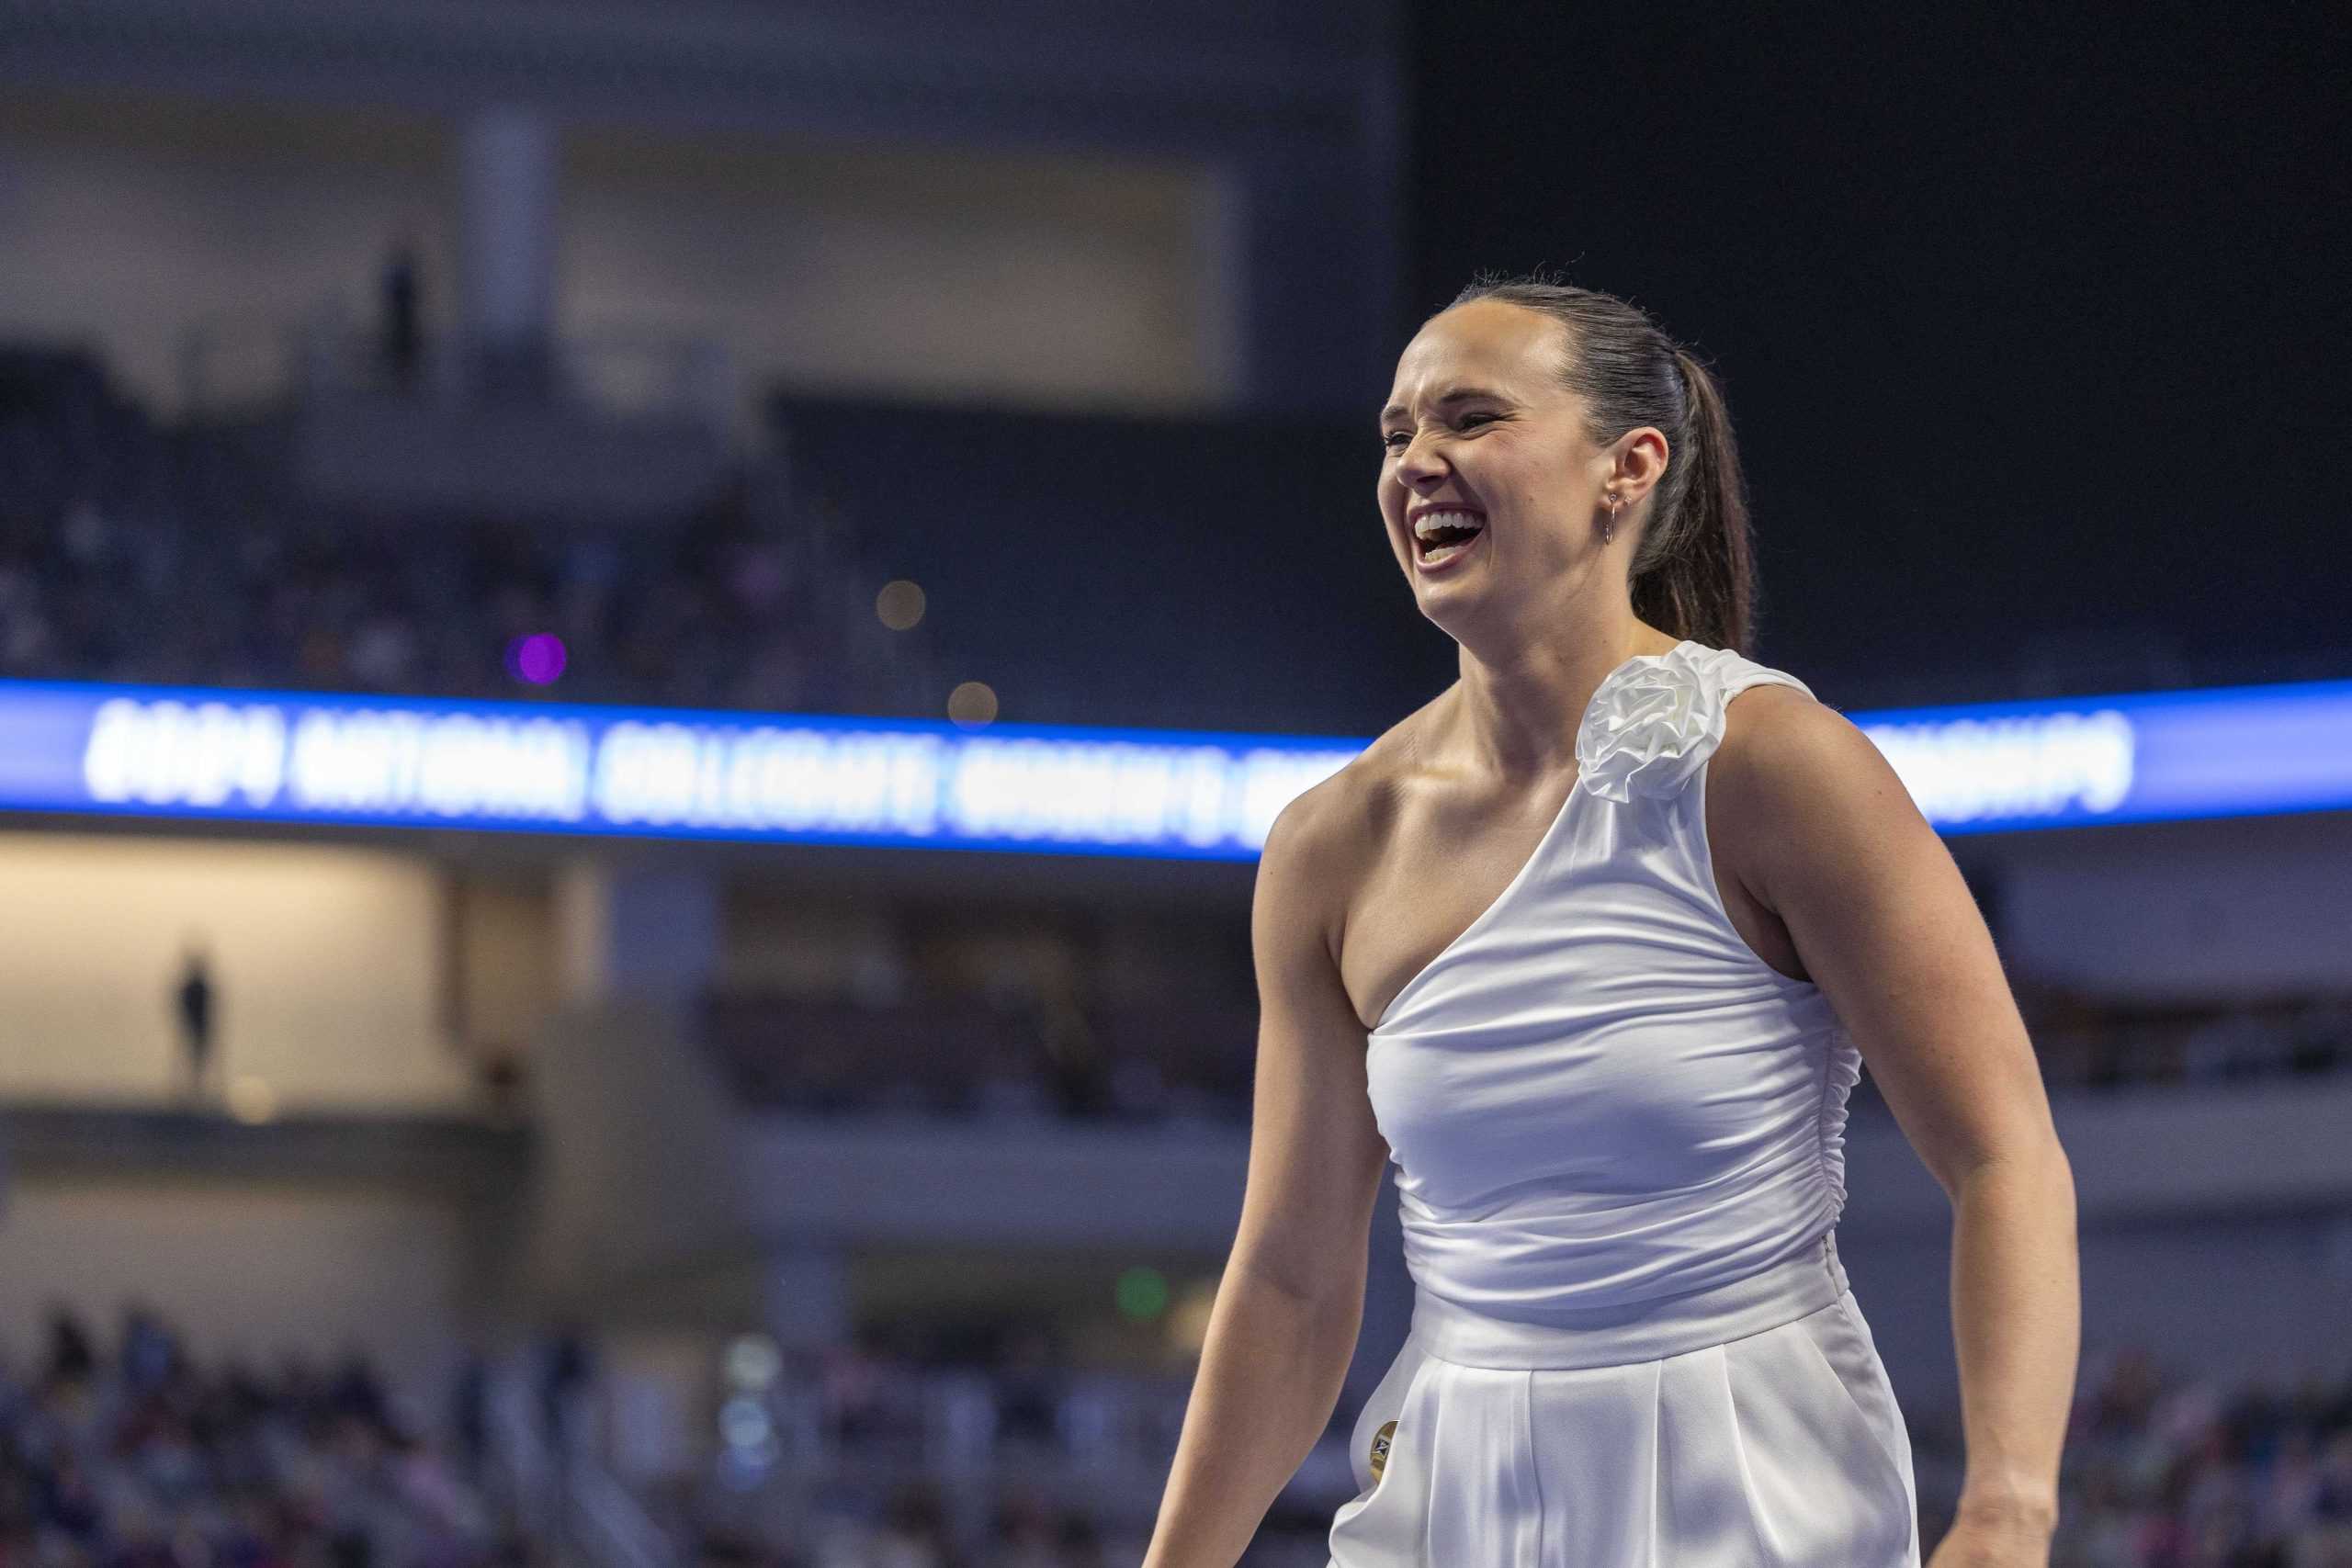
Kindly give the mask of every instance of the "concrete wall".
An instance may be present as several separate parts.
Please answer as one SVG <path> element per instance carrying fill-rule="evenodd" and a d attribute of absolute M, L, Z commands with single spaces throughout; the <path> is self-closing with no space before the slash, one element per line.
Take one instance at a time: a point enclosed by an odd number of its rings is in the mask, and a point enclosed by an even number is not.
<path fill-rule="evenodd" d="M 0 334 L 95 341 L 139 397 L 177 406 L 180 344 L 194 325 L 210 323 L 232 350 L 218 367 L 224 390 L 282 378 L 281 331 L 338 305 L 354 322 L 367 321 L 385 251 L 407 226 L 430 248 L 436 280 L 448 279 L 453 230 L 441 220 L 454 184 L 447 131 L 417 117 L 345 111 L 292 116 L 150 99 L 68 98 L 13 91 L 0 96 Z"/>
<path fill-rule="evenodd" d="M 827 1120 L 731 1113 L 713 1100 L 706 1068 L 673 1073 L 661 1060 L 684 1043 L 617 1015 L 556 1029 L 570 1067 L 549 1130 L 560 1202 L 575 1218 L 559 1255 L 565 1271 L 625 1279 L 804 1238 L 839 1248 L 1128 1248 L 1222 1258 L 1238 1220 L 1249 1146 L 1245 1130 L 1163 1131 Z M 2052 1106 L 2078 1184 L 2088 1352 L 2141 1345 L 2180 1366 L 2241 1371 L 2335 1365 L 2344 1353 L 2340 1325 L 2352 1315 L 2352 1080 L 2341 1077 L 2239 1087 L 2060 1095 Z M 1922 1409 L 1949 1404 L 1955 1392 L 1949 1306 L 1950 1204 L 1889 1116 L 1875 1108 L 1857 1112 L 1849 1143 L 1849 1201 L 1840 1247 L 1898 1387 Z M 1393 1196 L 1385 1193 L 1373 1244 L 1370 1294 L 1355 1382 L 1385 1366 L 1404 1329 L 1412 1288 L 1399 1263 Z"/>
<path fill-rule="evenodd" d="M 566 321 L 632 321 L 684 332 L 717 332 L 752 379 L 779 378 L 797 387 L 1058 406 L 1115 405 L 1176 409 L 1210 407 L 1227 396 L 1231 377 L 1209 288 L 1214 189 L 1204 176 L 1180 164 L 956 149 L 830 146 L 746 136 L 663 138 L 635 131 L 575 135 L 568 152 L 560 254 Z"/>
<path fill-rule="evenodd" d="M 2121 1348 L 2144 1348 L 2175 1373 L 2287 1382 L 2313 1370 L 2341 1373 L 2352 1350 L 2341 1326 L 2352 1314 L 2352 1216 L 2340 1213 L 2086 1224 L 2080 1241 L 2084 1303 L 2084 1364 L 2087 1373 Z M 1959 1388 L 1950 1314 L 1950 1248 L 1943 1234 L 1841 1236 L 1840 1254 L 1899 1397 L 1915 1411 L 1956 1409 Z"/>
<path fill-rule="evenodd" d="M 1205 171 L 1181 164 L 1078 154 L 893 148 L 742 133 L 659 134 L 637 130 L 566 134 L 560 172 L 554 277 L 557 325 L 572 335 L 617 331 L 706 337 L 726 344 L 747 396 L 769 380 L 911 396 L 985 396 L 1017 404 L 1201 408 L 1226 398 L 1238 371 L 1216 267 L 1217 187 Z M 282 330 L 306 320 L 339 319 L 366 331 L 377 312 L 379 271 L 397 236 L 411 233 L 422 247 L 427 325 L 442 329 L 458 316 L 457 122 L 413 114 L 34 92 L 0 95 L 0 335 L 95 340 L 139 396 L 176 407 L 183 336 L 200 321 L 216 328 L 215 397 L 280 380 Z"/>
<path fill-rule="evenodd" d="M 447 1201 L 404 1192 L 124 1178 L 29 1178 L 13 1183 L 0 1209 L 0 1344 L 18 1359 L 37 1352 L 52 1303 L 74 1305 L 111 1347 L 124 1303 L 144 1302 L 185 1331 L 192 1352 L 208 1362 L 233 1354 L 269 1369 L 288 1352 L 323 1362 L 362 1348 L 400 1384 L 437 1394 L 451 1370 L 450 1357 L 473 1317 L 466 1221 Z"/>
<path fill-rule="evenodd" d="M 181 1066 L 171 999 L 184 940 L 199 936 L 209 948 L 220 1072 L 266 1081 L 280 1108 L 434 1109 L 469 1103 L 472 1075 L 450 1040 L 443 1010 L 440 893 L 433 866 L 410 855 L 336 847 L 119 836 L 0 833 L 0 1098 L 151 1104 L 170 1099 Z"/>
<path fill-rule="evenodd" d="M 2352 1085 L 2341 1077 L 2310 1086 L 2288 1080 L 2232 1089 L 2165 1089 L 2059 1095 L 2052 1111 L 2075 1171 L 2078 1197 L 2086 1361 L 2135 1345 L 2178 1368 L 2240 1375 L 2341 1367 L 2349 1351 L 2341 1325 L 2352 1319 Z M 1950 1315 L 1950 1204 L 1887 1116 L 1859 1117 L 1849 1147 L 1849 1203 L 1839 1249 L 1899 1393 L 1917 1408 L 1949 1407 L 1958 1393 Z"/>
<path fill-rule="evenodd" d="M 2100 829 L 2077 833 L 2018 835 L 1996 852 L 2004 954 L 2018 972 L 2116 998 L 2189 1000 L 2352 991 L 2352 813 L 2318 813 Z"/>
<path fill-rule="evenodd" d="M 556 941 L 549 894 L 543 879 L 504 879 L 469 875 L 460 885 L 457 935 L 461 1027 L 464 1040 L 476 1046 L 524 1052 L 557 995 Z"/>

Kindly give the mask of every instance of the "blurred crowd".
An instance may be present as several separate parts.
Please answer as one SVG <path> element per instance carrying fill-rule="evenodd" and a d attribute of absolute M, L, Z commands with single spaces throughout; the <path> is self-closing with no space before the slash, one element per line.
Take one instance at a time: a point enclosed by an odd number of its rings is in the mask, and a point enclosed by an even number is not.
<path fill-rule="evenodd" d="M 0 348 L 0 677 L 614 703 L 936 716 L 946 694 L 929 676 L 917 632 L 891 631 L 876 614 L 881 578 L 833 508 L 791 498 L 775 466 L 748 458 L 727 486 L 670 528 L 629 530 L 546 529 L 499 518 L 390 521 L 328 514 L 297 498 L 254 439 L 161 424 L 117 394 L 98 365 L 80 354 Z"/>
<path fill-rule="evenodd" d="M 643 1499 L 681 1561 L 718 1568 L 1104 1568 L 1139 1556 L 1190 1395 L 1185 1368 L 1111 1372 L 1080 1367 L 1047 1333 L 906 1325 L 828 1348 L 775 1355 L 759 1388 L 728 1401 L 708 1461 Z M 358 1359 L 323 1373 L 289 1359 L 269 1375 L 232 1365 L 199 1373 L 157 1318 L 132 1310 L 114 1350 L 102 1354 L 75 1318 L 61 1313 L 37 1365 L 0 1374 L 0 1568 L 514 1568 L 566 1556 L 513 1529 L 482 1470 L 479 1363 L 469 1359 L 450 1406 L 456 1438 L 445 1450 Z M 2352 1367 L 2285 1383 L 2169 1376 L 2143 1352 L 2086 1360 L 2070 1423 L 2052 1568 L 2352 1568 Z M 1907 1413 L 1921 1478 L 1923 1540 L 1941 1538 L 1963 1455 L 1957 1413 Z M 1305 1485 L 1277 1503 L 1246 1562 L 1259 1568 L 1319 1563 L 1333 1500 Z M 543 1398 L 594 1400 L 596 1359 L 582 1344 L 574 1358 L 546 1357 Z M 1336 1449 L 1323 1478 L 1352 1487 Z M 1340 1443 L 1353 1413 L 1340 1408 L 1331 1427 Z"/>
<path fill-rule="evenodd" d="M 2146 1354 L 2125 1350 L 2101 1365 L 2086 1361 L 2079 1385 L 2062 1471 L 2061 1515 L 2052 1557 L 2052 1568 L 2352 1568 L 2352 1369 L 2328 1375 L 2312 1371 L 2288 1386 L 2166 1375 Z M 1910 1423 L 1924 1477 L 1934 1467 L 1956 1469 L 1962 1450 L 1957 1421 L 1914 1417 Z"/>
<path fill-rule="evenodd" d="M 2086 1366 L 2070 1423 L 2052 1568 L 2352 1568 L 2352 1371 L 2309 1373 L 2290 1387 L 2244 1381 L 2166 1377 L 2145 1353 L 2128 1351 Z M 1090 1568 L 1105 1561 L 1131 1561 L 1143 1547 L 1077 1508 L 1055 1508 L 1018 1492 L 999 1506 L 988 1538 L 962 1542 L 948 1526 L 938 1485 L 903 1482 L 862 1514 L 838 1507 L 811 1516 L 792 1545 L 757 1547 L 747 1538 L 707 1533 L 704 1555 L 779 1568 Z M 862 1352 L 845 1352 L 826 1377 L 826 1406 L 849 1453 L 919 1453 L 922 1412 L 940 1406 L 923 1389 L 970 1371 Z M 1006 1434 L 1033 1457 L 1071 1457 L 1095 1426 L 1075 1409 L 1084 1381 L 1033 1363 L 990 1372 Z M 1908 1416 L 1921 1471 L 1923 1542 L 1932 1545 L 1946 1530 L 1962 1453 L 1957 1413 Z M 1292 1501 L 1273 1513 L 1246 1564 L 1317 1563 L 1330 1507 Z M 1182 1415 L 1183 1384 L 1170 1382 L 1143 1460 L 1165 1464 Z"/>
<path fill-rule="evenodd" d="M 815 1114 L 893 1113 L 1011 1122 L 1046 1119 L 1228 1122 L 1247 1119 L 1255 1050 L 1255 1007 L 1203 997 L 1151 1005 L 1051 999 L 1026 1006 L 959 997 L 866 1002 L 724 993 L 705 998 L 704 1032 L 742 1102 L 758 1108 Z"/>
<path fill-rule="evenodd" d="M 519 1553 L 501 1541 L 480 1498 L 398 1408 L 363 1359 L 323 1373 L 290 1359 L 271 1373 L 232 1364 L 200 1374 L 162 1322 L 136 1309 L 126 1314 L 118 1349 L 103 1356 L 76 1318 L 61 1313 L 41 1361 L 18 1375 L 0 1367 L 0 1568 L 466 1568 L 516 1562 Z"/>
<path fill-rule="evenodd" d="M 1190 1396 L 1191 1365 L 1174 1361 L 1155 1370 L 1084 1368 L 1044 1328 L 908 1324 L 874 1328 L 822 1351 L 787 1351 L 773 1383 L 755 1396 L 766 1420 L 747 1422 L 731 1400 L 719 1423 L 725 1438 L 705 1477 L 650 1499 L 672 1532 L 699 1562 L 794 1568 L 1120 1568 L 1141 1560 Z M 1345 1491 L 1325 1499 L 1289 1497 L 1272 1513 L 1249 1562 L 1259 1568 L 1309 1562 L 1321 1568 L 1330 1513 Z M 1343 1445 L 1348 1415 L 1335 1415 L 1336 1441 Z"/>
<path fill-rule="evenodd" d="M 1200 998 L 1126 1004 L 1041 999 L 1013 1006 L 967 998 L 817 998 L 722 992 L 704 998 L 703 1034 L 742 1102 L 760 1109 L 818 1114 L 899 1114 L 1009 1122 L 1049 1119 L 1147 1123 L 1245 1123 L 1253 1085 L 1257 1017 L 1253 1001 Z M 2269 1007 L 2212 1008 L 2162 1017 L 2120 1015 L 2028 992 L 2022 998 L 2049 1088 L 2055 1093 L 2306 1077 L 2352 1069 L 2352 997 L 2321 996 Z M 1867 1073 L 1854 1092 L 1857 1106 L 1873 1102 L 1876 1090 Z"/>
<path fill-rule="evenodd" d="M 232 1363 L 199 1370 L 164 1321 L 136 1307 L 125 1313 L 117 1346 L 104 1349 L 73 1313 L 56 1313 L 43 1350 L 24 1367 L 0 1366 L 0 1568 L 531 1568 L 545 1562 L 617 1563 L 608 1551 L 566 1539 L 537 1489 L 500 1461 L 485 1362 L 463 1356 L 445 1409 L 390 1391 L 362 1358 L 322 1371 L 289 1357 L 269 1372 Z M 1143 1498 L 1163 1475 L 1184 1412 L 1188 1378 L 1082 1374 L 1044 1333 L 933 1330 L 907 1325 L 776 1360 L 755 1433 L 731 1405 L 724 1441 L 695 1476 L 640 1499 L 675 1549 L 656 1562 L 766 1568 L 1103 1568 L 1139 1554 L 1087 1481 L 1115 1472 L 1129 1495 Z M 600 1359 L 586 1337 L 569 1328 L 548 1337 L 532 1359 L 536 1426 L 574 1474 L 600 1464 Z M 978 1469 L 962 1461 L 978 1436 L 990 1457 Z"/>
<path fill-rule="evenodd" d="M 2020 998 L 2050 1085 L 2054 1089 L 2104 1089 L 2140 1085 L 2189 1085 L 2324 1075 L 2352 1067 L 2352 995 L 2315 995 L 2257 1004 L 2187 1007 L 2162 1010 L 2123 1010 L 2052 991 L 2020 986 Z"/>
<path fill-rule="evenodd" d="M 2086 1364 L 2070 1423 L 2052 1568 L 2352 1568 L 2352 1370 L 2307 1373 L 2290 1385 L 2165 1375 L 2145 1353 L 2130 1350 Z M 844 1348 L 803 1372 L 835 1456 L 884 1470 L 940 1453 L 937 1427 L 956 1426 L 951 1394 L 982 1372 L 1000 1442 L 1015 1474 L 1099 1458 L 1095 1447 L 1127 1448 L 1142 1471 L 1163 1474 L 1184 1414 L 1185 1379 L 1137 1385 L 1129 1418 L 1105 1425 L 1097 1382 L 1028 1351 L 990 1362 L 955 1360 L 895 1339 Z M 988 1531 L 960 1534 L 950 1526 L 945 1490 L 937 1481 L 901 1480 L 867 1493 L 848 1485 L 821 1494 L 814 1510 L 796 1516 L 786 1540 L 704 1525 L 702 1556 L 775 1568 L 1086 1568 L 1138 1556 L 1148 1522 L 1101 1517 L 1017 1485 L 996 1503 Z M 1957 1413 L 1907 1413 L 1921 1472 L 1923 1540 L 1931 1545 L 1947 1529 L 1963 1453 Z M 1319 1563 L 1330 1503 L 1289 1495 L 1270 1516 L 1247 1564 Z M 1332 1427 L 1342 1438 L 1352 1413 L 1341 1408 Z"/>

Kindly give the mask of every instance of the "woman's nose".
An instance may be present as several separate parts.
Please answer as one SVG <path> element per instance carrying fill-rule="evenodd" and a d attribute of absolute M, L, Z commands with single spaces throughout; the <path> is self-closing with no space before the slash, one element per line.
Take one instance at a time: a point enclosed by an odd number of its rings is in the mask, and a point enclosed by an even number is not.
<path fill-rule="evenodd" d="M 1431 479 L 1443 476 L 1445 466 L 1435 442 L 1416 436 L 1398 457 L 1396 468 L 1397 474 L 1408 484 L 1419 479 Z"/>

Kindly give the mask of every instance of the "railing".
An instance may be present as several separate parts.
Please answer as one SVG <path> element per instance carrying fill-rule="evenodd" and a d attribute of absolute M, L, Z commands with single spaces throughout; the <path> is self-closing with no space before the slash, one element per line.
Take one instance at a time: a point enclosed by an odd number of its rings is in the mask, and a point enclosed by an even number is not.
<path fill-rule="evenodd" d="M 965 1540 L 985 1536 L 1008 1495 L 1088 1515 L 1110 1535 L 1147 1533 L 1165 1487 L 1189 1394 L 1190 1375 L 1100 1372 L 1067 1375 L 1046 1399 L 1039 1426 L 1014 1426 L 1004 1417 L 1004 1384 L 986 1368 L 899 1368 L 872 1403 L 828 1409 L 808 1376 L 787 1379 L 755 1400 L 764 1420 L 741 1413 L 721 1425 L 749 1440 L 721 1443 L 697 1469 L 704 1479 L 689 1509 L 706 1529 L 758 1533 L 836 1512 L 843 1499 L 876 1499 L 913 1487 L 934 1496 Z M 1356 1490 L 1346 1444 L 1355 1412 L 1340 1408 L 1283 1494 L 1290 1514 L 1327 1513 Z"/>
<path fill-rule="evenodd" d="M 531 1538 L 545 1544 L 557 1562 L 592 1568 L 681 1568 L 681 1552 L 598 1458 L 580 1418 L 565 1423 L 572 1437 L 559 1454 L 547 1441 L 535 1419 L 527 1375 L 511 1367 L 492 1379 L 488 1400 L 492 1434 L 489 1454 L 501 1489 L 518 1526 Z M 594 1406 L 583 1397 L 573 1402 L 576 1415 L 584 1417 Z"/>
<path fill-rule="evenodd" d="M 733 425 L 741 413 L 736 376 L 724 344 L 709 337 L 612 327 L 551 337 L 538 352 L 520 352 L 453 333 L 422 338 L 404 363 L 390 355 L 379 334 L 332 311 L 302 323 L 251 315 L 213 317 L 190 327 L 182 335 L 178 355 L 180 412 L 187 418 L 209 418 L 322 397 L 382 396 L 447 408 L 497 399 L 533 398 L 623 417 L 691 419 L 720 429 Z"/>
<path fill-rule="evenodd" d="M 1032 1006 L 996 1007 L 976 999 L 933 998 L 867 1007 L 847 1000 L 722 992 L 703 998 L 699 1032 L 741 1100 L 751 1108 L 833 1113 L 861 1111 L 1011 1118 L 1062 1116 L 1230 1122 L 1246 1116 L 1257 1022 L 1254 1007 L 1205 1000 L 1164 1004 L 1101 1004 L 1058 1011 Z"/>
<path fill-rule="evenodd" d="M 920 1001 L 867 1008 L 843 1000 L 716 992 L 702 1000 L 700 1035 L 747 1108 L 831 1114 L 890 1113 L 966 1118 L 1241 1122 L 1249 1113 L 1256 1017 L 1249 1004 L 1092 1005 L 1079 1015 L 1077 1041 L 1058 1040 L 1035 1010 L 994 1010 L 972 1001 Z M 2214 1008 L 2186 1016 L 2117 1016 L 2089 1021 L 2075 1010 L 2029 1009 L 2028 1024 L 2051 1089 L 2079 1090 L 2293 1077 L 2317 1080 L 2352 1072 L 2352 999 L 2309 998 L 2265 1007 Z M 1867 1076 L 1855 1092 L 1857 1105 L 1876 1100 L 1875 1084 Z"/>

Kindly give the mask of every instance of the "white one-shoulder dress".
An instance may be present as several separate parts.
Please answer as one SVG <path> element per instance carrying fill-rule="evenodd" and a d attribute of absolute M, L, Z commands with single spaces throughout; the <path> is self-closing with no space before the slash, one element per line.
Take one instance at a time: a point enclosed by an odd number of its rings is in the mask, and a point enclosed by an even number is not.
<path fill-rule="evenodd" d="M 1845 1102 L 1861 1065 L 1822 992 L 1763 963 L 1731 924 L 1715 881 L 1704 826 L 1705 777 L 1733 697 L 1755 683 L 1804 683 L 1732 652 L 1685 640 L 1667 653 L 1631 658 L 1602 681 L 1578 726 L 1577 785 L 1528 862 L 1495 902 L 1393 998 L 1368 1041 L 1369 1096 L 1392 1155 L 1415 1303 L 1410 1336 L 1357 1417 L 1351 1446 L 1359 1495 L 1338 1509 L 1329 1535 L 1332 1568 L 1917 1568 L 1916 1492 L 1908 1439 L 1889 1382 L 1836 1253 L 1833 1227 L 1843 1206 Z"/>

